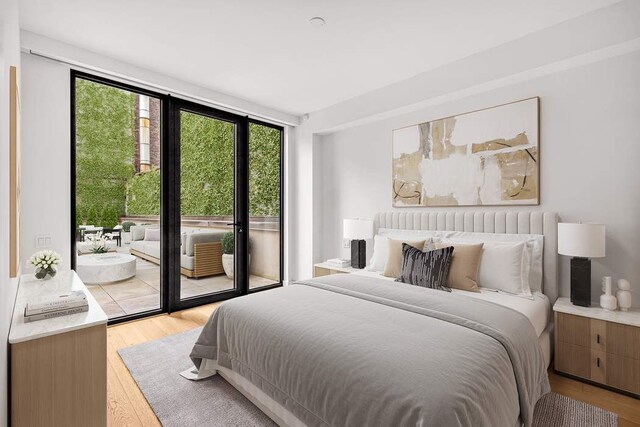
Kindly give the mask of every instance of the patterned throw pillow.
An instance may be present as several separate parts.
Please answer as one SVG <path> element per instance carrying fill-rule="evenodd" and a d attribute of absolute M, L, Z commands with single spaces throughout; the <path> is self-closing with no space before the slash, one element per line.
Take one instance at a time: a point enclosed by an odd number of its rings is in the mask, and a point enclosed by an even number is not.
<path fill-rule="evenodd" d="M 439 249 L 431 250 L 424 252 L 407 244 L 402 244 L 403 259 L 402 268 L 400 277 L 396 281 L 424 287 L 442 290 L 450 292 L 452 290 L 445 286 L 451 263 L 454 249 L 452 246 Z"/>

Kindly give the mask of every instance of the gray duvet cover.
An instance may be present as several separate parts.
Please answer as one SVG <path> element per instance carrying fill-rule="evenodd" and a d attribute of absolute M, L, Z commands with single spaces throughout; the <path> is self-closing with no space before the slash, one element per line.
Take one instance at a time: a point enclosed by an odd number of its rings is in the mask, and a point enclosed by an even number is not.
<path fill-rule="evenodd" d="M 534 406 L 538 399 L 550 389 L 542 353 L 533 327 L 525 316 L 514 310 L 485 301 L 450 293 L 360 276 L 342 274 L 304 281 L 285 287 L 224 302 L 211 316 L 190 355 L 198 368 L 203 358 L 214 360 L 221 366 L 234 370 L 257 386 L 308 425 L 358 426 L 515 426 L 521 421 L 527 426 L 531 425 Z"/>

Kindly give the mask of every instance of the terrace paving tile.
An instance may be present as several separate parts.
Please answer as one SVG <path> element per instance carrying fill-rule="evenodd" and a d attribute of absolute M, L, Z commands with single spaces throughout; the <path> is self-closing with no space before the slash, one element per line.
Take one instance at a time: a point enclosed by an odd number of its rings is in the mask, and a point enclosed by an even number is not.
<path fill-rule="evenodd" d="M 149 295 L 158 294 L 159 291 L 135 277 L 124 281 L 101 285 L 102 287 L 115 301 L 119 303 L 124 300 Z"/>
<path fill-rule="evenodd" d="M 146 311 L 157 309 L 160 307 L 160 297 L 159 293 L 155 293 L 155 294 L 126 299 L 124 300 L 118 301 L 118 304 L 126 314 L 134 314 Z"/>

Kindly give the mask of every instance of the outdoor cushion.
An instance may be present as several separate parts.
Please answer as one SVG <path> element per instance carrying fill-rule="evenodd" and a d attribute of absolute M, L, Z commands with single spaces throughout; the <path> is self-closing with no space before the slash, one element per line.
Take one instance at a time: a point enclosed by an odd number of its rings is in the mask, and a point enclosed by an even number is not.
<path fill-rule="evenodd" d="M 161 256 L 160 251 L 160 242 L 158 241 L 145 241 L 144 246 L 144 253 L 158 259 L 160 259 Z"/>
<path fill-rule="evenodd" d="M 222 237 L 227 231 L 213 231 L 209 232 L 192 233 L 187 235 L 186 246 L 186 256 L 194 256 L 194 245 L 200 243 L 218 242 L 221 241 Z"/>
<path fill-rule="evenodd" d="M 181 255 L 181 267 L 191 271 L 195 270 L 194 269 L 194 263 L 195 257 L 183 255 Z"/>

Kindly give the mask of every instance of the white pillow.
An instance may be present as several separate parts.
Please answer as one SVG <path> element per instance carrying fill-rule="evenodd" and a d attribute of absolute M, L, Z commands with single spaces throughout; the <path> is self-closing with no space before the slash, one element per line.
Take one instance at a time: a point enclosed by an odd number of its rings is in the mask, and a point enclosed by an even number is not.
<path fill-rule="evenodd" d="M 182 232 L 181 235 L 181 252 L 183 255 L 186 254 L 186 246 L 187 234 L 186 232 Z"/>
<path fill-rule="evenodd" d="M 492 289 L 511 294 L 528 296 L 532 296 L 528 281 L 530 268 L 529 253 L 525 242 L 515 243 L 499 242 L 485 242 L 483 246 L 482 254 L 478 271 L 478 285 L 482 288 Z"/>
<path fill-rule="evenodd" d="M 142 226 L 131 226 L 130 231 L 130 237 L 132 241 L 136 241 L 143 240 L 144 238 L 144 231 L 146 228 Z"/>
<path fill-rule="evenodd" d="M 147 241 L 160 241 L 160 229 L 156 229 L 146 228 L 145 231 L 144 240 Z"/>
<path fill-rule="evenodd" d="M 388 256 L 388 237 L 381 235 L 375 235 L 374 238 L 373 248 L 373 252 L 372 256 L 370 260 L 370 264 L 365 269 L 369 271 L 373 271 L 380 272 L 384 271 L 384 267 L 385 267 Z"/>
<path fill-rule="evenodd" d="M 374 236 L 374 240 L 373 253 L 369 263 L 365 270 L 372 271 L 381 272 L 385 270 L 385 266 L 388 258 L 388 238 L 400 240 L 425 240 L 431 243 L 440 241 L 441 232 L 422 230 L 408 230 L 386 229 L 379 229 L 378 234 Z"/>
<path fill-rule="evenodd" d="M 528 254 L 530 262 L 529 271 L 529 286 L 531 290 L 542 291 L 544 235 L 534 234 L 514 234 L 492 233 L 464 232 L 448 232 L 444 238 L 460 243 L 477 242 L 526 242 L 528 250 Z"/>

